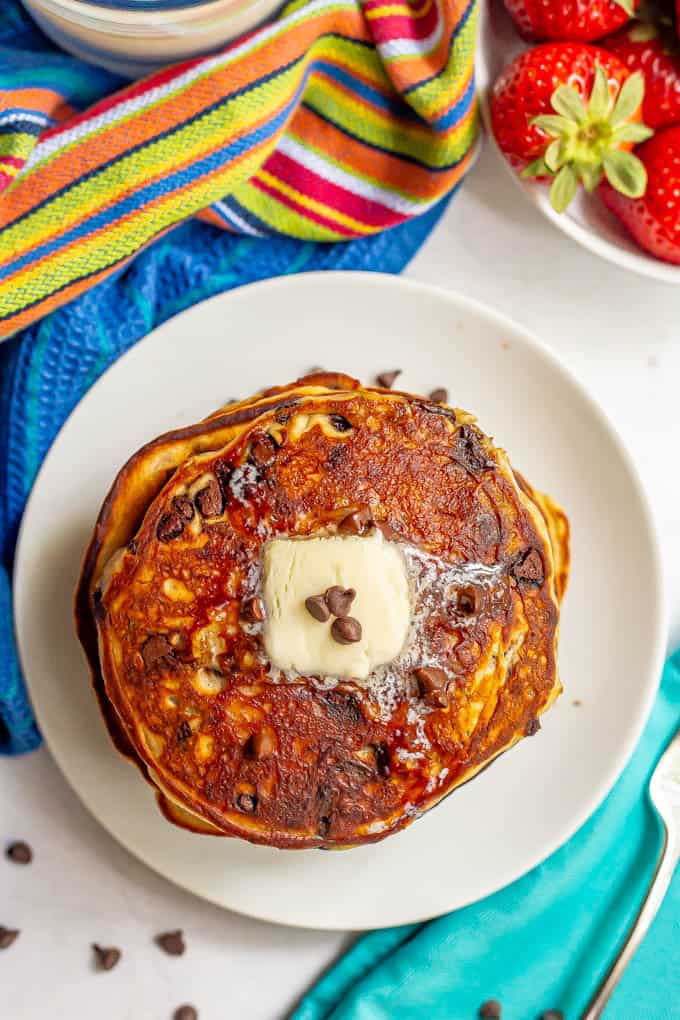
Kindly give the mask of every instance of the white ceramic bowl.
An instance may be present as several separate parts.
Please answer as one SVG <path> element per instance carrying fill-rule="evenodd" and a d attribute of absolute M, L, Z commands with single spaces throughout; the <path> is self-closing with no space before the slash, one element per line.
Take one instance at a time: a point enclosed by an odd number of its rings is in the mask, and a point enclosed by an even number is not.
<path fill-rule="evenodd" d="M 523 180 L 513 171 L 496 145 L 495 139 L 492 143 L 500 161 L 529 200 L 557 227 L 576 241 L 605 259 L 634 272 L 666 282 L 680 284 L 680 268 L 652 257 L 638 248 L 616 218 L 611 214 L 597 197 L 581 191 L 565 213 L 557 214 L 550 204 L 547 186 L 534 181 Z M 530 46 L 519 37 L 501 0 L 480 0 L 480 16 L 476 70 L 482 113 L 488 132 L 491 137 L 488 99 L 491 88 L 501 72 L 514 57 Z"/>

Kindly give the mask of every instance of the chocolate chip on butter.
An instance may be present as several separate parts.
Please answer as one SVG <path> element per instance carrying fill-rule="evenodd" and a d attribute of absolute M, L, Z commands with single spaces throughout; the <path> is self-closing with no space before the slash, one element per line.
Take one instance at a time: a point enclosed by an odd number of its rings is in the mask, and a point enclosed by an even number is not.
<path fill-rule="evenodd" d="M 420 667 L 414 670 L 414 675 L 417 682 L 421 696 L 430 704 L 443 707 L 447 704 L 446 689 L 449 679 L 447 673 L 442 669 L 435 667 Z"/>
<path fill-rule="evenodd" d="M 192 1005 L 184 1004 L 176 1009 L 173 1014 L 173 1020 L 198 1020 L 198 1011 Z"/>
<path fill-rule="evenodd" d="M 338 529 L 342 534 L 357 535 L 364 535 L 372 526 L 372 517 L 371 512 L 366 506 L 351 512 L 341 519 L 338 525 Z"/>
<path fill-rule="evenodd" d="M 182 743 L 189 739 L 192 735 L 192 730 L 188 720 L 184 720 L 178 725 L 177 736 L 177 742 Z"/>
<path fill-rule="evenodd" d="M 221 514 L 224 506 L 224 500 L 220 485 L 217 480 L 213 478 L 209 481 L 207 485 L 197 492 L 194 498 L 195 505 L 203 517 L 209 518 L 217 516 Z"/>
<path fill-rule="evenodd" d="M 162 516 L 159 521 L 156 530 L 156 536 L 160 542 L 166 543 L 178 537 L 182 534 L 184 527 L 184 523 L 178 512 L 171 512 Z"/>
<path fill-rule="evenodd" d="M 266 614 L 264 601 L 261 597 L 256 596 L 244 602 L 243 609 L 243 616 L 252 622 L 263 622 Z"/>
<path fill-rule="evenodd" d="M 15 863 L 23 865 L 30 864 L 33 858 L 33 853 L 31 848 L 25 841 L 16 841 L 7 846 L 6 853 L 7 858 Z"/>
<path fill-rule="evenodd" d="M 173 505 L 182 518 L 187 521 L 191 521 L 194 516 L 194 507 L 190 498 L 186 496 L 178 496 L 173 499 Z"/>
<path fill-rule="evenodd" d="M 331 614 L 324 595 L 316 595 L 305 598 L 305 607 L 310 615 L 319 622 L 326 622 L 330 617 Z"/>
<path fill-rule="evenodd" d="M 110 971 L 117 965 L 121 958 L 121 950 L 115 947 L 104 947 L 98 944 L 92 944 L 92 948 L 94 952 L 97 968 L 102 971 Z"/>
<path fill-rule="evenodd" d="M 344 617 L 348 616 L 351 605 L 356 596 L 356 591 L 351 588 L 346 589 L 336 585 L 327 589 L 324 596 L 326 606 L 335 617 Z"/>
<path fill-rule="evenodd" d="M 362 637 L 362 628 L 360 622 L 352 617 L 347 616 L 336 618 L 333 622 L 331 629 L 331 635 L 336 642 L 342 644 L 349 644 L 359 642 Z"/>
<path fill-rule="evenodd" d="M 530 548 L 516 561 L 512 569 L 512 573 L 519 582 L 529 587 L 539 587 L 543 584 L 545 575 L 542 557 L 538 550 L 534 548 Z"/>
<path fill-rule="evenodd" d="M 500 1020 L 502 1013 L 501 1003 L 498 1000 L 492 999 L 483 1003 L 480 1007 L 478 1013 L 481 1020 Z"/>
<path fill-rule="evenodd" d="M 401 373 L 400 369 L 394 370 L 383 372 L 376 376 L 376 381 L 379 386 L 390 390 Z"/>
<path fill-rule="evenodd" d="M 184 954 L 186 947 L 182 930 L 179 929 L 162 933 L 155 937 L 156 944 L 167 954 L 173 956 L 180 956 Z"/>
<path fill-rule="evenodd" d="M 436 403 L 448 403 L 448 392 L 445 388 L 441 387 L 437 388 L 430 392 L 429 397 L 430 400 Z"/>
<path fill-rule="evenodd" d="M 19 929 L 10 929 L 0 925 L 0 950 L 4 950 L 10 947 L 17 939 L 20 933 Z"/>

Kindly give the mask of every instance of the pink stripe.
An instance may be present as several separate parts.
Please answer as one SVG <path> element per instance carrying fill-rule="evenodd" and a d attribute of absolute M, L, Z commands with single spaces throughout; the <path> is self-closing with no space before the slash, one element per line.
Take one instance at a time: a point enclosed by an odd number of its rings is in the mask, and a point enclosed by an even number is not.
<path fill-rule="evenodd" d="M 348 228 L 311 210 L 304 207 L 292 199 L 266 184 L 256 176 L 250 180 L 253 185 L 274 199 L 279 203 L 292 209 L 304 217 L 348 238 L 354 238 L 360 235 Z"/>
<path fill-rule="evenodd" d="M 419 19 L 415 19 L 402 15 L 388 15 L 369 22 L 373 36 L 379 44 L 403 39 L 418 41 L 429 36 L 435 29 L 439 19 L 437 8 L 433 5 L 427 15 Z"/>

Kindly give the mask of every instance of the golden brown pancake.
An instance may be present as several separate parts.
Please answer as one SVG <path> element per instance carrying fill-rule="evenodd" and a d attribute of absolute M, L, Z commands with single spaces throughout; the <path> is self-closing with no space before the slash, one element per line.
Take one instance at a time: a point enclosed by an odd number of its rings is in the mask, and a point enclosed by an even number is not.
<path fill-rule="evenodd" d="M 219 410 L 197 425 L 161 436 L 135 454 L 121 470 L 101 510 L 85 559 L 76 601 L 77 624 L 109 731 L 118 749 L 136 762 L 156 789 L 166 818 L 188 829 L 285 848 L 348 847 L 376 841 L 406 826 L 518 740 L 539 730 L 539 718 L 560 692 L 556 659 L 559 605 L 568 577 L 568 523 L 559 507 L 512 470 L 506 455 L 479 430 L 470 414 L 403 393 L 363 387 L 348 376 L 319 373 Z M 263 558 L 271 541 L 347 535 L 370 538 L 376 530 L 397 549 L 408 578 L 411 616 L 408 635 L 399 653 L 362 678 L 346 675 L 304 675 L 269 660 L 266 647 L 269 608 L 263 597 Z"/>

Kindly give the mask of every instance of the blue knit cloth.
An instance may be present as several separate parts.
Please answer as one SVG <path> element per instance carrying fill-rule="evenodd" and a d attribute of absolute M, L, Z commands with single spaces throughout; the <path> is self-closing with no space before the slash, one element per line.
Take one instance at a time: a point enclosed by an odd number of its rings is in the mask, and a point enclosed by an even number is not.
<path fill-rule="evenodd" d="M 42 460 L 65 419 L 94 381 L 122 354 L 148 332 L 178 312 L 210 296 L 251 282 L 285 274 L 316 270 L 356 270 L 399 273 L 427 237 L 446 205 L 446 199 L 424 216 L 377 236 L 345 244 L 318 245 L 281 238 L 263 240 L 237 237 L 197 221 L 184 224 L 142 253 L 129 267 L 0 347 L 0 753 L 16 753 L 34 748 L 41 742 L 22 680 L 13 639 L 10 581 L 17 531 L 25 503 Z M 56 51 L 14 0 L 0 0 L 0 80 L 3 50 L 11 51 L 13 66 L 44 67 L 52 60 L 72 70 L 72 105 L 83 108 L 114 89 L 119 82 L 115 77 Z"/>

